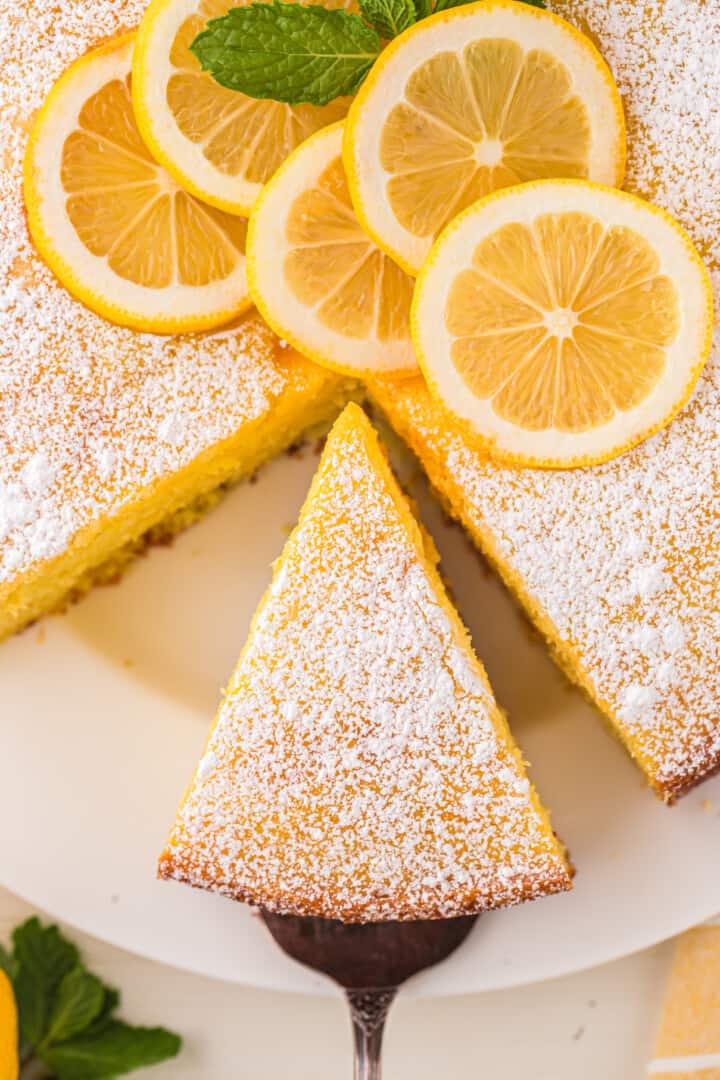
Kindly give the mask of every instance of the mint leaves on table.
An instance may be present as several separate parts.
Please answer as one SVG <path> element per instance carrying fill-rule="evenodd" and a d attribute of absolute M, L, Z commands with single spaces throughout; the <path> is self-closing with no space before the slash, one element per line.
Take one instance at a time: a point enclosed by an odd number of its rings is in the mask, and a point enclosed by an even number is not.
<path fill-rule="evenodd" d="M 211 20 L 189 47 L 202 66 L 221 85 L 254 98 L 275 100 L 294 105 L 303 103 L 325 105 L 337 97 L 351 95 L 358 90 L 381 51 L 382 41 L 391 39 L 418 21 L 434 13 L 464 4 L 468 0 L 359 0 L 360 15 L 341 10 L 280 0 L 272 0 L 230 9 L 224 16 Z M 532 6 L 545 7 L 545 0 L 523 0 Z"/>
<path fill-rule="evenodd" d="M 56 926 L 42 927 L 38 919 L 31 919 L 15 929 L 12 936 L 14 961 L 16 968 L 12 981 L 18 1008 L 20 1034 L 25 1043 L 34 1046 L 41 1043 L 49 1028 L 51 1014 L 62 981 L 79 963 L 79 955 L 76 948 L 61 935 Z"/>
<path fill-rule="evenodd" d="M 31 918 L 13 931 L 11 953 L 0 947 L 0 965 L 10 978 L 17 1002 L 20 1042 L 21 1080 L 23 1075 L 42 1076 L 56 1080 L 107 1080 L 176 1056 L 182 1043 L 178 1036 L 164 1029 L 131 1026 L 113 1017 L 120 1001 L 119 994 L 86 969 L 75 946 L 54 926 L 43 925 L 37 918 Z"/>
<path fill-rule="evenodd" d="M 110 1020 L 98 1030 L 85 1032 L 72 1039 L 49 1046 L 41 1056 L 43 1062 L 53 1070 L 59 1080 L 106 1080 L 160 1062 L 176 1055 L 180 1045 L 177 1037 L 161 1028 L 147 1028 L 133 1027 L 120 1021 Z"/>

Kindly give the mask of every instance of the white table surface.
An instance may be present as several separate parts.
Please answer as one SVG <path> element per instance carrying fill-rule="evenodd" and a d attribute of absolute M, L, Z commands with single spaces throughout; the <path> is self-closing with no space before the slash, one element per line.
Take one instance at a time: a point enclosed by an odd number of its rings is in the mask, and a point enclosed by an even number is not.
<path fill-rule="evenodd" d="M 389 1080 L 563 1080 L 640 1080 L 650 1051 L 672 948 L 667 944 L 572 977 L 510 991 L 443 999 L 399 999 L 393 1008 L 386 1041 L 385 1076 Z M 122 991 L 122 1014 L 131 1021 L 169 1026 L 184 1036 L 185 1047 L 179 1059 L 139 1074 L 153 1080 L 337 1080 L 351 1076 L 349 1032 L 342 998 L 321 999 L 258 991 L 188 974 L 135 956 L 71 930 L 89 966 Z M 6 941 L 13 926 L 35 910 L 0 888 L 0 940 Z"/>

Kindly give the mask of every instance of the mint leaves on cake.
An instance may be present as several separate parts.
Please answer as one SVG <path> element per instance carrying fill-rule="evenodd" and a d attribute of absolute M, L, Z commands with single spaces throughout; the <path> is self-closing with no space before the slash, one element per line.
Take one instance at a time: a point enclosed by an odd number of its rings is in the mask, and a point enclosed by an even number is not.
<path fill-rule="evenodd" d="M 220 85 L 258 99 L 271 99 L 293 105 L 306 103 L 321 106 L 339 97 L 351 95 L 358 90 L 381 51 L 383 42 L 393 38 L 415 23 L 433 14 L 464 4 L 467 0 L 406 0 L 359 0 L 360 14 L 281 0 L 273 0 L 230 9 L 224 16 L 212 20 L 191 44 L 191 50 L 201 65 Z M 523 0 L 535 7 L 545 7 L 544 0 Z"/>

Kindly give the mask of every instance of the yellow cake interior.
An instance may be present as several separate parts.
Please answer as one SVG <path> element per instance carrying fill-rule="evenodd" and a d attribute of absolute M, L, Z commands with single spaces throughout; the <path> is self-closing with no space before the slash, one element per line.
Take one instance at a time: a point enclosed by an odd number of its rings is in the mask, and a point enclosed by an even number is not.
<path fill-rule="evenodd" d="M 74 535 L 65 549 L 53 559 L 35 561 L 25 572 L 0 585 L 0 640 L 46 613 L 56 611 L 96 583 L 115 580 L 135 553 L 158 537 L 167 538 L 196 521 L 212 507 L 227 486 L 254 474 L 257 469 L 307 434 L 326 427 L 346 401 L 352 385 L 304 359 L 292 349 L 281 349 L 273 335 L 263 329 L 262 338 L 266 351 L 265 360 L 273 365 L 282 389 L 262 414 L 236 427 L 230 435 L 207 446 L 182 467 L 128 492 L 120 506 L 92 519 Z M 245 326 L 255 329 L 260 319 L 251 315 Z"/>

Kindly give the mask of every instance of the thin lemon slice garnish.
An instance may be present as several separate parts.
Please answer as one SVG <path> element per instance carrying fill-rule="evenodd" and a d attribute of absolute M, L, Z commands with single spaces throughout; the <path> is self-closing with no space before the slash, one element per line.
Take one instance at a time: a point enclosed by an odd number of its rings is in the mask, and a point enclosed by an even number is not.
<path fill-rule="evenodd" d="M 376 247 L 357 222 L 350 199 L 341 156 L 343 126 L 341 122 L 315 134 L 296 150 L 264 189 L 251 216 L 248 240 L 248 270 L 251 293 L 260 311 L 276 332 L 318 363 L 346 373 L 404 375 L 418 371 L 410 337 L 409 316 L 414 281 Z"/>
<path fill-rule="evenodd" d="M 410 273 L 417 272 L 434 239 L 455 215 L 473 202 L 501 188 L 539 178 L 570 177 L 620 185 L 625 165 L 625 134 L 621 100 L 610 73 L 592 43 L 568 23 L 549 13 L 512 0 L 488 0 L 439 13 L 409 29 L 391 44 L 379 58 L 348 113 L 344 155 L 352 195 L 360 221 L 376 242 Z"/>
<path fill-rule="evenodd" d="M 122 325 L 159 333 L 201 330 L 221 325 L 249 306 L 244 253 L 246 221 L 204 205 L 186 192 L 152 159 L 139 135 L 132 108 L 130 75 L 133 35 L 120 38 L 88 54 L 71 67 L 53 88 L 36 122 L 28 147 L 25 172 L 25 195 L 31 233 L 39 251 L 64 285 L 90 308 Z"/>
<path fill-rule="evenodd" d="M 709 353 L 712 329 L 712 295 L 708 273 L 685 231 L 666 213 L 633 196 L 582 181 L 537 181 L 496 193 L 466 210 L 440 235 L 416 284 L 413 311 L 413 337 L 420 362 L 431 388 L 470 433 L 498 457 L 513 463 L 547 467 L 566 467 L 602 462 L 632 447 L 668 423 L 687 400 Z"/>
<path fill-rule="evenodd" d="M 223 87 L 202 69 L 188 47 L 209 21 L 251 0 L 152 0 L 139 28 L 133 67 L 133 92 L 137 119 L 144 139 L 154 156 L 184 188 L 206 202 L 228 212 L 247 216 L 262 186 L 292 150 L 315 131 L 344 117 L 349 103 L 347 99 L 337 99 L 323 108 L 307 104 L 292 107 L 271 100 L 257 100 Z M 329 0 L 324 7 L 344 6 Z"/>

